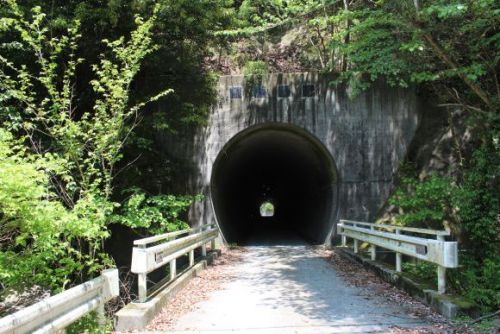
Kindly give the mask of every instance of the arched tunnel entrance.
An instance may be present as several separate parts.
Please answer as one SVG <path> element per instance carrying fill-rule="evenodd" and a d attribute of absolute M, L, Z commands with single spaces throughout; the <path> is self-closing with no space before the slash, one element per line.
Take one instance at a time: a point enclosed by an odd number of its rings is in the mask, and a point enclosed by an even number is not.
<path fill-rule="evenodd" d="M 335 164 L 330 154 L 320 141 L 304 130 L 295 126 L 278 124 L 273 123 L 250 128 L 239 133 L 228 142 L 218 156 L 213 166 L 211 181 L 211 196 L 218 222 L 225 239 L 228 243 L 249 244 L 270 244 L 291 243 L 302 239 L 314 244 L 323 244 L 328 237 L 332 229 L 337 206 L 337 176 Z"/>

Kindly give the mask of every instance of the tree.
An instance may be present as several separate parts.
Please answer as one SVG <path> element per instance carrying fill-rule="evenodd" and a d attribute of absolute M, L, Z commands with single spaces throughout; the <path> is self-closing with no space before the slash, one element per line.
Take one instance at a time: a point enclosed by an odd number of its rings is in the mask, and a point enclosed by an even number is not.
<path fill-rule="evenodd" d="M 109 234 L 107 227 L 109 218 L 117 204 L 111 201 L 116 163 L 121 159 L 123 146 L 138 121 L 139 111 L 147 102 L 155 101 L 169 93 L 169 88 L 138 104 L 130 105 L 129 97 L 131 84 L 140 69 L 143 59 L 155 49 L 151 36 L 156 14 L 146 20 L 136 17 L 136 26 L 128 40 L 121 38 L 114 41 L 103 41 L 109 49 L 109 55 L 101 54 L 99 63 L 92 66 L 95 77 L 90 83 L 96 97 L 92 109 L 76 113 L 78 104 L 74 97 L 74 86 L 76 69 L 84 60 L 77 55 L 80 23 L 74 20 L 63 35 L 51 36 L 44 13 L 40 7 L 33 7 L 30 14 L 25 13 L 14 0 L 8 0 L 2 12 L 9 13 L 0 19 L 1 31 L 11 37 L 10 47 L 21 51 L 24 55 L 13 60 L 0 56 L 1 144 L 2 159 L 0 189 L 0 219 L 2 223 L 1 235 L 4 241 L 0 255 L 2 281 L 8 286 L 34 283 L 58 289 L 74 280 L 80 281 L 111 262 L 102 251 L 102 242 Z"/>

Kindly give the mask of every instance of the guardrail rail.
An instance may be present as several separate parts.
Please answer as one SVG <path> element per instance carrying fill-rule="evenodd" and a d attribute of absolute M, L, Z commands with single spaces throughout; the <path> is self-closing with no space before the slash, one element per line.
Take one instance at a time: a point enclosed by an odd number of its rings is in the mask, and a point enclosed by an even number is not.
<path fill-rule="evenodd" d="M 147 275 L 153 271 L 165 265 L 170 264 L 168 280 L 156 284 L 162 286 L 169 283 L 175 279 L 177 275 L 176 269 L 178 257 L 189 254 L 189 267 L 194 266 L 194 249 L 201 247 L 202 256 L 206 256 L 206 246 L 210 241 L 212 250 L 215 250 L 215 240 L 219 234 L 218 229 L 215 224 L 207 224 L 199 227 L 163 234 L 134 241 L 134 246 L 132 256 L 132 262 L 131 271 L 138 275 L 138 302 L 146 302 L 148 298 Z M 157 292 L 162 287 L 154 289 Z"/>
<path fill-rule="evenodd" d="M 383 224 L 378 224 L 345 220 L 340 220 L 337 229 L 338 234 L 342 236 L 342 246 L 347 246 L 347 238 L 353 239 L 354 254 L 359 252 L 359 240 L 370 244 L 370 252 L 372 260 L 376 260 L 376 246 L 396 252 L 396 263 L 395 265 L 397 273 L 402 271 L 402 254 L 428 262 L 437 264 L 438 292 L 442 294 L 446 292 L 446 268 L 458 268 L 458 246 L 456 241 L 445 241 L 445 236 L 450 236 L 450 231 L 444 231 L 428 229 L 407 227 Z M 422 237 L 403 235 L 404 232 L 415 234 L 420 234 L 433 235 L 437 239 L 431 239 Z"/>
<path fill-rule="evenodd" d="M 105 322 L 104 306 L 105 302 L 119 295 L 119 278 L 117 269 L 109 269 L 102 272 L 101 276 L 74 287 L 36 303 L 17 312 L 0 319 L 0 334 L 45 333 L 52 333 L 63 330 L 68 326 L 80 318 L 92 311 L 97 310 L 100 325 L 104 326 Z"/>

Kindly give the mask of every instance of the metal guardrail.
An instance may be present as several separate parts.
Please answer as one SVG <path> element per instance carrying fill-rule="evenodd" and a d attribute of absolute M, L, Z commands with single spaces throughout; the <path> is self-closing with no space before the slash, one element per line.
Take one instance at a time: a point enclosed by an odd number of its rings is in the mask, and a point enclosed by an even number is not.
<path fill-rule="evenodd" d="M 402 272 L 402 254 L 428 262 L 437 264 L 438 290 L 439 293 L 445 293 L 446 289 L 446 268 L 454 268 L 458 267 L 458 249 L 457 242 L 451 241 L 445 241 L 445 236 L 450 236 L 450 231 L 443 231 L 427 229 L 361 222 L 346 220 L 341 220 L 337 227 L 337 231 L 342 237 L 342 246 L 347 246 L 347 237 L 352 238 L 355 253 L 359 253 L 359 241 L 363 241 L 371 244 L 370 251 L 372 260 L 376 260 L 376 246 L 396 252 L 396 272 Z M 403 235 L 404 231 L 416 234 L 436 235 L 436 239 L 432 239 L 413 236 Z"/>
<path fill-rule="evenodd" d="M 64 329 L 71 324 L 88 313 L 94 310 L 98 311 L 99 322 L 104 326 L 105 321 L 104 308 L 105 302 L 119 295 L 119 278 L 117 269 L 110 269 L 102 272 L 101 276 L 43 300 L 6 317 L 0 318 L 0 334 L 11 334 L 34 333 L 38 334 L 47 333 L 54 333 Z"/>
<path fill-rule="evenodd" d="M 131 272 L 138 274 L 138 286 L 139 302 L 144 302 L 148 299 L 147 276 L 150 272 L 168 264 L 170 264 L 168 281 L 160 283 L 168 283 L 174 280 L 177 276 L 176 267 L 176 261 L 178 257 L 189 254 L 189 267 L 194 266 L 194 249 L 201 247 L 202 256 L 206 256 L 206 244 L 210 242 L 213 251 L 215 248 L 215 240 L 219 234 L 218 230 L 215 224 L 208 224 L 195 228 L 182 230 L 142 239 L 133 241 L 137 247 L 133 247 Z M 147 247 L 153 243 L 157 245 Z"/>

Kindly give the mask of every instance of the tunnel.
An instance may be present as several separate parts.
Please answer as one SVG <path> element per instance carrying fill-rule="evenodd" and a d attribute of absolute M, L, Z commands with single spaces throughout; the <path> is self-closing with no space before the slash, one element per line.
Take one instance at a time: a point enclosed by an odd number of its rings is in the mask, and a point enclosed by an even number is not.
<path fill-rule="evenodd" d="M 226 242 L 230 244 L 246 245 L 251 244 L 286 244 L 302 241 L 313 244 L 322 244 L 330 237 L 337 208 L 337 174 L 335 164 L 330 154 L 320 141 L 312 135 L 299 127 L 274 123 L 254 127 L 244 130 L 232 138 L 219 153 L 213 165 L 211 180 L 211 197 L 218 224 Z"/>

